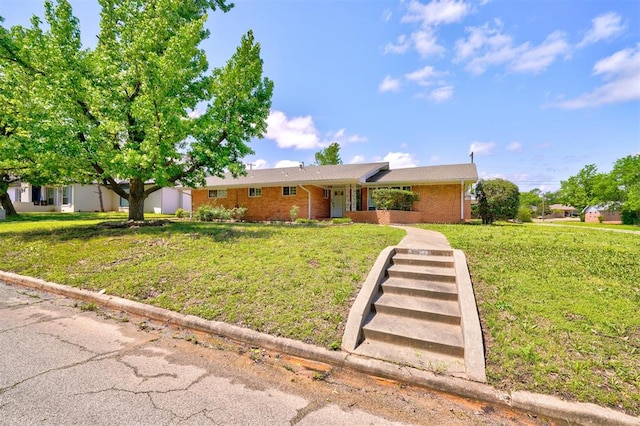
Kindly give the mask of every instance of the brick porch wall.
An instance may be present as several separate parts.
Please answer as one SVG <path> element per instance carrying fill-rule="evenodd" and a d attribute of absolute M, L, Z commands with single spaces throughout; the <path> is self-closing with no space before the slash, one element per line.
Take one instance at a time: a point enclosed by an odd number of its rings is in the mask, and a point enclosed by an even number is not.
<path fill-rule="evenodd" d="M 420 198 L 418 202 L 414 203 L 413 209 L 422 213 L 419 222 L 426 223 L 457 223 L 461 222 L 460 215 L 461 191 L 460 185 L 420 185 L 418 186 L 412 186 L 412 191 L 418 193 Z M 464 219 L 466 221 L 470 220 L 470 208 L 471 204 L 470 200 L 465 200 Z"/>
<path fill-rule="evenodd" d="M 350 218 L 353 222 L 360 223 L 370 223 L 386 225 L 393 224 L 411 224 L 420 222 L 421 213 L 414 211 L 405 211 L 391 210 L 389 211 L 379 210 L 373 211 L 358 211 L 344 212 L 344 217 Z"/>
<path fill-rule="evenodd" d="M 238 206 L 247 208 L 245 219 L 249 221 L 264 221 L 275 220 L 290 221 L 290 208 L 295 205 L 299 207 L 298 218 L 307 218 L 308 208 L 308 193 L 298 186 L 296 196 L 282 196 L 282 187 L 262 187 L 262 197 L 248 197 L 248 188 L 241 188 L 227 189 L 227 198 L 208 198 L 208 190 L 192 190 L 192 208 L 194 213 L 199 206 L 204 204 L 221 205 L 228 209 Z M 330 206 L 329 199 L 323 198 L 322 187 L 305 187 L 311 194 L 311 218 L 324 218 L 330 216 Z"/>

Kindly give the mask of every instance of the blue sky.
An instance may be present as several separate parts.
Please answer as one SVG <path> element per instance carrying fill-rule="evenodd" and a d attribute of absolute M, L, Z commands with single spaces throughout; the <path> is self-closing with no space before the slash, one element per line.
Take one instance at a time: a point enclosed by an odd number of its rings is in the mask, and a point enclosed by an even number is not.
<path fill-rule="evenodd" d="M 261 45 L 265 74 L 276 83 L 266 137 L 251 144 L 256 154 L 246 158 L 258 168 L 314 162 L 314 153 L 333 142 L 339 142 L 344 163 L 389 161 L 393 168 L 470 162 L 471 150 L 481 178 L 501 177 L 515 182 L 523 192 L 535 188 L 553 190 L 587 164 L 595 164 L 601 172 L 609 172 L 617 159 L 640 152 L 640 2 L 636 0 L 429 1 L 335 0 L 235 0 L 236 7 L 228 13 L 213 13 L 207 23 L 212 35 L 203 45 L 211 66 L 221 66 L 234 51 L 242 35 L 251 28 Z M 31 14 L 42 15 L 42 0 L 0 0 L 0 15 L 6 18 L 4 25 L 27 24 Z M 98 28 L 97 0 L 71 0 L 76 15 L 80 20 L 84 43 L 93 45 Z"/>

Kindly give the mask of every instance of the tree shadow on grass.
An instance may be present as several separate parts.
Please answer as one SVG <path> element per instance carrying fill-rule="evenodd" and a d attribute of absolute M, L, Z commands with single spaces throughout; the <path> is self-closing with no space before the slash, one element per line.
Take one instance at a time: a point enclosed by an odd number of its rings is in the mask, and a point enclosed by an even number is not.
<path fill-rule="evenodd" d="M 162 226 L 148 226 L 121 228 L 112 228 L 102 227 L 97 224 L 82 224 L 52 228 L 2 232 L 1 236 L 5 239 L 15 239 L 29 243 L 33 242 L 52 243 L 76 240 L 90 240 L 94 238 L 140 236 L 141 238 L 156 237 L 188 236 L 192 238 L 204 238 L 211 239 L 217 242 L 230 242 L 243 238 L 261 239 L 268 237 L 274 233 L 276 227 L 262 224 L 239 223 L 169 222 Z"/>

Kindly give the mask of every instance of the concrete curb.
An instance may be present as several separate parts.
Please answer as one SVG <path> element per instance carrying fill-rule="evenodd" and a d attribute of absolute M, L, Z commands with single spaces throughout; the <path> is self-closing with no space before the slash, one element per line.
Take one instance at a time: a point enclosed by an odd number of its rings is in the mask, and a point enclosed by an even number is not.
<path fill-rule="evenodd" d="M 467 264 L 466 257 L 462 251 L 455 249 L 453 252 L 457 286 L 458 290 L 459 305 L 462 312 L 462 326 L 466 364 L 465 368 L 467 376 L 472 380 L 480 382 L 486 382 L 485 362 L 484 345 L 480 321 L 471 280 Z"/>
<path fill-rule="evenodd" d="M 575 424 L 592 425 L 619 425 L 640 426 L 640 419 L 595 404 L 567 402 L 552 396 L 519 391 L 510 394 L 496 389 L 489 385 L 447 376 L 441 376 L 425 371 L 342 352 L 332 351 L 291 339 L 280 338 L 220 322 L 206 320 L 190 315 L 185 315 L 133 301 L 49 282 L 8 272 L 0 271 L 0 280 L 8 283 L 59 295 L 83 301 L 96 303 L 106 307 L 192 330 L 223 336 L 235 341 L 343 368 L 349 369 L 384 378 L 410 383 L 443 392 L 492 404 L 502 405 L 543 416 Z"/>

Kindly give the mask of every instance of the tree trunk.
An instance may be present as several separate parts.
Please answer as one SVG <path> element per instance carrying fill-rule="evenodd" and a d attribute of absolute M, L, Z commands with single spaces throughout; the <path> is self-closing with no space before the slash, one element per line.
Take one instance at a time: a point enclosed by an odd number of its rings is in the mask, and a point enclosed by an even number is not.
<path fill-rule="evenodd" d="M 144 201 L 146 197 L 144 193 L 144 182 L 139 179 L 133 179 L 130 181 L 129 196 L 129 220 L 140 221 L 144 221 Z"/>
<path fill-rule="evenodd" d="M 16 216 L 18 215 L 6 190 L 5 190 L 1 192 L 0 193 L 0 204 L 5 211 L 6 215 L 9 216 Z"/>
<path fill-rule="evenodd" d="M 104 208 L 103 197 L 100 184 L 97 185 L 98 193 L 100 208 L 100 212 L 104 212 L 105 211 Z"/>

